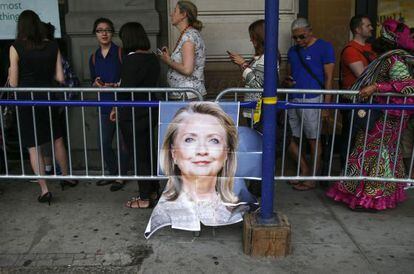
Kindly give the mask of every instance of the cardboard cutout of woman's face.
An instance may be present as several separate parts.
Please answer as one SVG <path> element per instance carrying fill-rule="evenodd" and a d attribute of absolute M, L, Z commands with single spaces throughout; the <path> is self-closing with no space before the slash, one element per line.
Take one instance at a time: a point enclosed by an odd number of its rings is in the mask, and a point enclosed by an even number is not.
<path fill-rule="evenodd" d="M 179 167 L 182 177 L 190 179 L 200 176 L 211 176 L 215 177 L 223 167 L 228 155 L 226 132 L 224 128 L 216 117 L 210 115 L 197 113 L 188 116 L 179 126 L 175 140 L 174 139 L 171 153 L 175 164 Z"/>

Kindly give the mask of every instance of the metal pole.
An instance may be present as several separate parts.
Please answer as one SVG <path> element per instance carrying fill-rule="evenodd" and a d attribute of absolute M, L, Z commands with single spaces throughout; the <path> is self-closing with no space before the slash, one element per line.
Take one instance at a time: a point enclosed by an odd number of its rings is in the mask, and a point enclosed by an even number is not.
<path fill-rule="evenodd" d="M 274 223 L 275 221 L 273 210 L 274 178 L 276 161 L 275 157 L 276 117 L 277 89 L 278 78 L 277 73 L 278 36 L 279 4 L 279 0 L 266 0 L 265 5 L 265 71 L 264 84 L 263 107 L 263 147 L 262 170 L 262 198 L 260 223 Z"/>

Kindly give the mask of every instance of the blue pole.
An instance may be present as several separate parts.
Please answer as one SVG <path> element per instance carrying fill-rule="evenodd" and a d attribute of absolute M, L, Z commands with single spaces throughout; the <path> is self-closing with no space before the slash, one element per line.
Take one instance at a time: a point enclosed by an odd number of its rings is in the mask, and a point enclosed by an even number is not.
<path fill-rule="evenodd" d="M 260 222 L 265 223 L 275 223 L 273 209 L 274 179 L 276 159 L 275 160 L 276 123 L 277 82 L 278 84 L 277 67 L 278 45 L 278 31 L 279 9 L 279 0 L 266 0 L 265 5 L 265 69 L 264 84 L 263 107 L 263 148 L 262 171 L 262 198 Z"/>

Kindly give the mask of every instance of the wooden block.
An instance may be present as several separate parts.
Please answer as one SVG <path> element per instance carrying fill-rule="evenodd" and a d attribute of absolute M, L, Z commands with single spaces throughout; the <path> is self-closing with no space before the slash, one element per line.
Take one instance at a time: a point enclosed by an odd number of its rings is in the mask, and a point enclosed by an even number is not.
<path fill-rule="evenodd" d="M 283 257 L 289 255 L 291 252 L 291 227 L 286 216 L 279 213 L 278 215 L 279 223 L 272 225 L 265 225 L 257 223 L 256 213 L 249 213 L 244 216 L 243 246 L 244 253 L 254 257 Z"/>

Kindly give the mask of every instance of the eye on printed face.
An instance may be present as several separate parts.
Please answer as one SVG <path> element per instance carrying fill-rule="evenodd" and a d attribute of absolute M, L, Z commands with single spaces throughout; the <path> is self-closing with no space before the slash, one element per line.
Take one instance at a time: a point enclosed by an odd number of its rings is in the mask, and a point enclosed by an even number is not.
<path fill-rule="evenodd" d="M 211 176 L 216 176 L 224 166 L 224 163 L 227 158 L 227 150 L 226 131 L 215 116 L 203 114 L 194 114 L 187 117 L 179 126 L 176 138 L 173 143 L 172 154 L 173 158 L 181 171 L 182 177 Z"/>
<path fill-rule="evenodd" d="M 96 28 L 95 31 L 95 33 L 99 43 L 105 45 L 109 44 L 112 40 L 113 32 L 112 28 L 106 23 L 99 23 Z"/>

